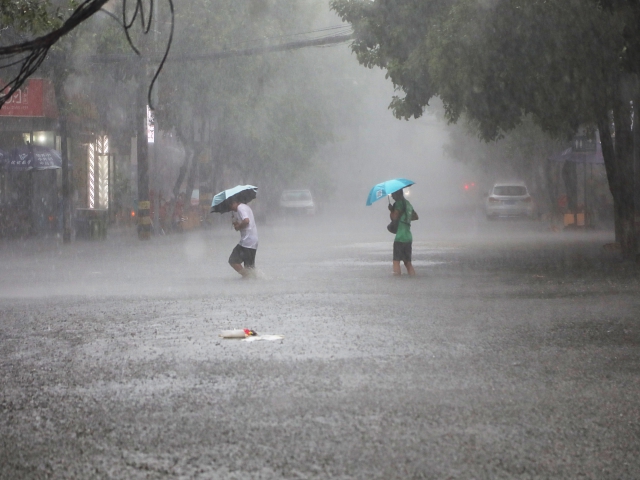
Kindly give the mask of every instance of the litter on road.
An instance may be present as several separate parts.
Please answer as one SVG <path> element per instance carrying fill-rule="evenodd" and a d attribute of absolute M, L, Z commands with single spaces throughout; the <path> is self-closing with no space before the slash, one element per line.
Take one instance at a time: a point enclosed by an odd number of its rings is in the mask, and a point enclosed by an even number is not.
<path fill-rule="evenodd" d="M 246 329 L 224 330 L 221 332 L 220 337 L 225 338 L 241 338 L 241 339 L 246 337 L 258 335 L 256 331 L 245 328 Z"/>
<path fill-rule="evenodd" d="M 243 341 L 249 342 L 262 340 L 271 341 L 279 340 L 284 339 L 284 335 L 270 334 L 265 334 L 263 335 L 249 336 L 242 340 Z"/>
<path fill-rule="evenodd" d="M 226 339 L 238 339 L 246 341 L 252 341 L 265 340 L 269 341 L 280 340 L 284 338 L 284 335 L 266 334 L 260 335 L 253 330 L 247 329 L 238 329 L 234 330 L 223 330 L 219 336 Z"/>

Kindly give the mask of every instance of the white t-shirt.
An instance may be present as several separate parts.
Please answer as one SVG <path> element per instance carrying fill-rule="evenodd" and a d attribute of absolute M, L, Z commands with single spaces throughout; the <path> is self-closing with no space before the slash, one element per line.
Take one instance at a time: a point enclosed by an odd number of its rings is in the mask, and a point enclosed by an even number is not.
<path fill-rule="evenodd" d="M 250 207 L 245 204 L 239 204 L 237 208 L 237 212 L 232 212 L 235 220 L 240 222 L 247 218 L 249 219 L 249 223 L 247 227 L 240 230 L 241 238 L 239 243 L 242 247 L 256 249 L 258 248 L 258 235 L 253 213 Z"/>

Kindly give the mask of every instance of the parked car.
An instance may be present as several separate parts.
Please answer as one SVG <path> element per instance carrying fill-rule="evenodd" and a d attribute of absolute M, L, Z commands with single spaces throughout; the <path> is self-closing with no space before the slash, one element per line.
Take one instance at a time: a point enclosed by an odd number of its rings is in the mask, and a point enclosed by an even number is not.
<path fill-rule="evenodd" d="M 488 219 L 492 219 L 500 217 L 526 216 L 524 217 L 532 218 L 534 214 L 534 202 L 527 189 L 526 185 L 522 182 L 507 182 L 494 184 L 485 201 L 485 212 Z"/>
<path fill-rule="evenodd" d="M 301 189 L 297 190 L 284 190 L 281 195 L 279 203 L 281 211 L 285 214 L 290 215 L 315 215 L 317 212 L 317 208 L 310 190 L 306 189 Z"/>

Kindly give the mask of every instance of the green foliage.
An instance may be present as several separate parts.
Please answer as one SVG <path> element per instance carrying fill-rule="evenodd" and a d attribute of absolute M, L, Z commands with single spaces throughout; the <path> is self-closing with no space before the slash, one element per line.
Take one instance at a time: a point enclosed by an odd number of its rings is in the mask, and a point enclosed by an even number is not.
<path fill-rule="evenodd" d="M 50 76 L 54 84 L 59 111 L 66 113 L 73 122 L 69 125 L 71 135 L 79 134 L 72 129 L 78 126 L 84 134 L 88 131 L 109 132 L 112 137 L 116 136 L 125 137 L 129 141 L 133 134 L 133 108 L 130 118 L 118 111 L 126 105 L 132 105 L 131 89 L 128 83 L 132 77 L 131 65 L 127 62 L 113 62 L 87 61 L 92 56 L 119 53 L 131 56 L 131 51 L 120 23 L 103 10 L 95 14 L 63 37 L 49 51 L 48 59 L 43 65 L 41 72 Z M 58 0 L 60 15 L 68 16 L 77 6 L 77 0 Z M 109 117 L 113 117 L 113 112 L 118 112 L 118 122 L 109 122 Z"/>
<path fill-rule="evenodd" d="M 62 20 L 60 12 L 54 9 L 49 1 L 33 0 L 0 0 L 0 24 L 3 28 L 10 27 L 17 33 L 25 35 L 35 35 L 44 33 L 53 29 L 60 25 Z"/>
<path fill-rule="evenodd" d="M 526 181 L 530 187 L 536 184 L 535 176 L 540 174 L 540 168 L 547 162 L 547 158 L 567 148 L 566 142 L 555 140 L 543 131 L 534 122 L 531 116 L 525 116 L 519 125 L 507 133 L 498 141 L 485 142 L 479 138 L 473 125 L 463 121 L 449 127 L 450 135 L 449 141 L 445 146 L 445 152 L 449 157 L 470 165 L 480 173 L 483 179 L 488 183 L 501 179 L 516 178 Z"/>
<path fill-rule="evenodd" d="M 637 105 L 639 97 L 638 78 L 640 71 L 640 2 L 629 0 L 378 0 L 334 0 L 330 3 L 343 19 L 353 24 L 357 36 L 353 47 L 362 65 L 384 67 L 396 87 L 406 95 L 392 99 L 391 107 L 399 118 L 419 117 L 433 96 L 438 96 L 444 104 L 446 118 L 453 123 L 464 116 L 470 121 L 481 138 L 488 141 L 498 139 L 519 126 L 527 115 L 546 133 L 561 139 L 571 137 L 581 125 L 598 126 L 616 217 L 616 237 L 628 257 L 635 248 L 633 220 L 633 144 L 630 118 L 632 101 Z"/>
<path fill-rule="evenodd" d="M 422 1 L 418 0 L 385 0 L 373 2 L 367 1 L 333 0 L 330 5 L 342 18 L 352 24 L 356 35 L 352 48 L 360 62 L 369 68 L 376 67 L 386 69 L 388 77 L 398 89 L 405 93 L 404 98 L 394 97 L 391 106 L 397 118 L 420 117 L 429 100 L 438 93 L 428 68 L 424 61 L 427 54 L 424 41 L 429 32 L 434 28 L 434 20 L 444 14 L 447 0 Z"/>
<path fill-rule="evenodd" d="M 346 20 L 353 23 L 357 36 L 353 48 L 364 66 L 376 65 L 386 69 L 397 88 L 405 93 L 404 97 L 395 97 L 390 105 L 398 118 L 418 117 L 433 96 L 442 98 L 448 120 L 455 123 L 463 113 L 477 124 L 481 137 L 491 141 L 519 125 L 524 114 L 530 113 L 544 130 L 560 137 L 571 135 L 579 124 L 594 122 L 594 104 L 606 105 L 614 93 L 610 88 L 620 74 L 619 57 L 624 47 L 622 16 L 606 13 L 594 2 L 587 0 L 566 0 L 555 2 L 540 0 L 515 0 L 504 2 L 469 0 L 447 1 L 401 0 L 399 12 L 393 12 L 391 1 L 371 2 L 364 0 L 333 0 L 332 7 Z"/>
<path fill-rule="evenodd" d="M 292 51 L 262 55 L 229 57 L 213 61 L 168 63 L 160 79 L 158 119 L 163 129 L 175 128 L 184 142 L 196 137 L 194 120 L 211 125 L 212 161 L 223 164 L 227 174 L 277 190 L 307 167 L 316 149 L 331 138 L 332 114 L 329 109 L 331 92 L 324 84 L 331 72 L 317 68 L 312 52 Z M 244 1 L 218 0 L 213 2 L 196 1 L 183 4 L 177 9 L 175 42 L 172 48 L 172 56 L 180 57 L 181 52 L 194 54 L 244 48 L 258 44 L 276 44 L 288 40 L 285 36 L 293 32 L 310 30 L 319 5 L 312 2 L 261 0 Z"/>

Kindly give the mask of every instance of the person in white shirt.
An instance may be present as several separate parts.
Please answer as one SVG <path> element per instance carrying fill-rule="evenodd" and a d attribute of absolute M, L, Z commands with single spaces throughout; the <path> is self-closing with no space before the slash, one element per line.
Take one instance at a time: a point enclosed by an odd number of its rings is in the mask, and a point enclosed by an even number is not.
<path fill-rule="evenodd" d="M 229 258 L 229 263 L 234 270 L 244 277 L 250 275 L 255 267 L 255 258 L 258 246 L 258 235 L 253 213 L 250 207 L 243 203 L 238 202 L 237 199 L 232 198 L 229 203 L 232 214 L 232 222 L 235 230 L 240 232 L 241 236 L 240 241 L 233 250 Z"/>

